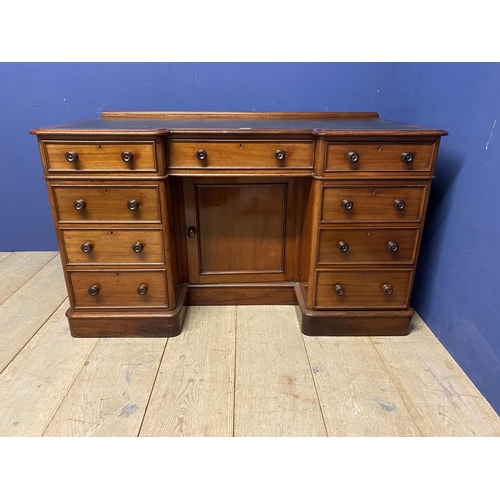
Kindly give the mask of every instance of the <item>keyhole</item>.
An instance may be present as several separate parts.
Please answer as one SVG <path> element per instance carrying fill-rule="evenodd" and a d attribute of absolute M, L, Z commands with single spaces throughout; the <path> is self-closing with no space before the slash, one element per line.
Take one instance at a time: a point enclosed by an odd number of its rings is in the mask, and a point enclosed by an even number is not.
<path fill-rule="evenodd" d="M 240 143 L 239 148 L 242 149 L 242 144 L 241 145 Z"/>

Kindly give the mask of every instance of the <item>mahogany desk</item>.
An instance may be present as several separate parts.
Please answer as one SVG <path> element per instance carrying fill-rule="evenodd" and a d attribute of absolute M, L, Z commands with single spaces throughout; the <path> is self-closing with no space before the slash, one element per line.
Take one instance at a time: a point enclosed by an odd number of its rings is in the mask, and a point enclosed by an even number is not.
<path fill-rule="evenodd" d="M 412 314 L 410 299 L 428 199 L 440 139 L 446 132 L 379 119 L 378 113 L 235 113 L 107 112 L 98 119 L 32 130 L 37 135 L 70 302 L 67 316 L 73 337 L 138 336 L 171 336 L 180 334 L 188 305 L 253 304 L 296 304 L 302 333 L 312 335 L 408 335 Z"/>

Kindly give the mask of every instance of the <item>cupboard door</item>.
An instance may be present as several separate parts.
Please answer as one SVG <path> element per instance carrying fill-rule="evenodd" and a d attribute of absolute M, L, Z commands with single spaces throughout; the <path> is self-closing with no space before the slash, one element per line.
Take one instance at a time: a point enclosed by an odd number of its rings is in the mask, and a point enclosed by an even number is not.
<path fill-rule="evenodd" d="M 227 179 L 185 178 L 184 184 L 189 279 L 192 284 L 238 282 L 242 283 L 284 281 L 291 281 L 293 272 L 294 238 L 295 220 L 292 199 L 295 181 L 288 179 L 270 180 Z"/>

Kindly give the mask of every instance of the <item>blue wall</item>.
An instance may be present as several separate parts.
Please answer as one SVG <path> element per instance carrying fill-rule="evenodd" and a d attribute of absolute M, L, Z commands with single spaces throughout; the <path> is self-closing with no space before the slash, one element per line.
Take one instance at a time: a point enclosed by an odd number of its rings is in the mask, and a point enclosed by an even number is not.
<path fill-rule="evenodd" d="M 143 63 L 103 64 L 17 64 L 0 64 L 0 108 L 2 115 L 0 138 L 0 198 L 3 214 L 0 219 L 0 251 L 56 249 L 56 241 L 35 138 L 27 133 L 32 128 L 95 117 L 104 110 L 175 110 L 378 111 L 382 117 L 445 129 L 451 133 L 442 140 L 414 292 L 412 304 L 496 410 L 500 414 L 500 339 L 497 334 L 500 323 L 499 251 L 500 237 L 500 128 L 500 64 L 337 63 L 277 64 Z"/>
<path fill-rule="evenodd" d="M 500 71 L 500 64 L 477 64 L 420 64 L 406 65 L 401 85 L 411 78 L 415 83 L 408 87 L 407 104 L 408 119 L 424 125 L 437 126 L 448 130 L 449 136 L 442 139 L 432 191 L 412 303 L 424 320 L 500 415 Z"/>
<path fill-rule="evenodd" d="M 35 137 L 28 135 L 29 130 L 38 127 L 97 117 L 101 111 L 110 110 L 237 110 L 320 111 L 331 110 L 362 111 L 375 110 L 387 117 L 398 119 L 402 92 L 394 83 L 395 66 L 391 64 L 238 64 L 183 63 L 167 64 L 122 63 L 118 64 L 81 63 L 19 64 L 0 64 L 0 108 L 2 115 L 0 139 L 0 191 L 3 214 L 0 229 L 0 251 L 56 249 L 56 241 Z"/>

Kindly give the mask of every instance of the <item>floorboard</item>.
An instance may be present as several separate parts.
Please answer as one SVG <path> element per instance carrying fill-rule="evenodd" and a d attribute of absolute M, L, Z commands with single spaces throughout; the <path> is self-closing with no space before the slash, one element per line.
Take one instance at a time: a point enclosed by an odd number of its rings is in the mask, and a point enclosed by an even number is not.
<path fill-rule="evenodd" d="M 0 289 L 0 305 L 23 285 L 51 260 L 58 254 L 55 252 L 15 252 L 7 258 L 2 260 L 0 256 L 0 275 L 2 278 L 2 286 Z"/>
<path fill-rule="evenodd" d="M 64 313 L 68 306 L 66 302 L 61 305 L 33 338 L 27 344 L 0 376 L 0 436 L 37 437 L 41 436 L 63 400 L 97 341 L 96 339 L 75 339 L 70 336 L 67 322 Z"/>
<path fill-rule="evenodd" d="M 93 350 L 44 434 L 46 436 L 80 436 L 133 437 L 138 435 L 139 431 L 166 342 L 164 338 L 153 339 L 105 338 L 99 340 Z"/>
<path fill-rule="evenodd" d="M 271 437 L 288 436 L 326 436 L 326 431 L 320 408 L 311 370 L 293 306 L 239 306 L 237 310 L 235 416 L 234 435 Z"/>
<path fill-rule="evenodd" d="M 180 336 L 169 339 L 140 434 L 142 436 L 228 437 L 233 433 L 234 379 L 235 324 L 236 306 L 219 306 L 205 307 L 190 307 L 186 317 L 184 331 Z"/>
<path fill-rule="evenodd" d="M 49 252 L 5 253 L 0 253 L 0 280 L 9 284 L 4 290 L 0 309 L 0 436 L 191 436 L 195 437 L 354 436 L 500 436 L 500 418 L 418 315 L 413 318 L 411 335 L 404 337 L 304 337 L 299 330 L 294 306 L 237 306 L 189 307 L 183 332 L 177 337 L 166 339 L 88 339 L 71 337 L 65 315 L 68 302 L 59 256 Z"/>
<path fill-rule="evenodd" d="M 390 343 L 390 338 L 377 337 L 370 339 L 378 352 L 413 418 L 422 436 L 436 437 L 447 436 L 463 437 L 468 436 L 500 436 L 500 418 L 437 339 L 424 324 L 416 319 L 415 323 L 420 324 L 420 328 L 414 328 L 411 335 Z"/>
<path fill-rule="evenodd" d="M 13 254 L 13 252 L 0 252 L 0 262 L 2 261 Z"/>
<path fill-rule="evenodd" d="M 369 338 L 353 337 L 303 337 L 308 354 L 327 430 L 329 436 L 420 436 L 419 431 L 380 357 Z"/>
<path fill-rule="evenodd" d="M 56 256 L 27 282 L 0 305 L 0 315 L 2 327 L 0 331 L 0 373 L 4 369 L 26 344 L 36 332 L 62 303 L 67 296 L 64 279 L 59 256 Z"/>

